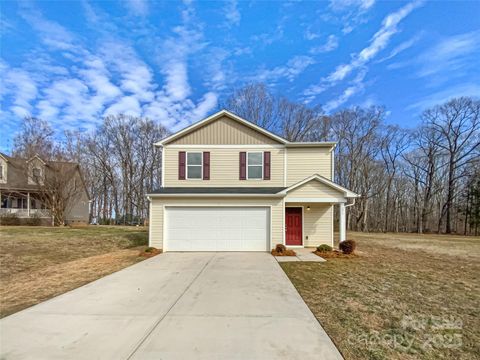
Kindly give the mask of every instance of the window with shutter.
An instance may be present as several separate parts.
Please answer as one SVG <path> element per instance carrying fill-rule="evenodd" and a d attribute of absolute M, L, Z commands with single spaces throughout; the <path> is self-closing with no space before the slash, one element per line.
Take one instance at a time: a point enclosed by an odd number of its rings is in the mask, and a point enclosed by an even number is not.
<path fill-rule="evenodd" d="M 210 152 L 203 152 L 203 180 L 209 180 L 210 178 Z"/>
<path fill-rule="evenodd" d="M 179 154 L 179 180 L 185 180 L 185 175 L 186 171 L 185 170 L 186 154 L 184 151 L 180 151 Z"/>
<path fill-rule="evenodd" d="M 266 180 L 270 180 L 270 165 L 271 153 L 269 152 L 264 152 L 264 167 L 263 171 L 264 171 L 263 175 L 263 179 Z"/>
<path fill-rule="evenodd" d="M 240 152 L 240 157 L 239 172 L 239 176 L 240 180 L 246 180 L 246 152 Z"/>
<path fill-rule="evenodd" d="M 202 179 L 203 165 L 202 152 L 187 152 L 186 161 L 187 174 L 186 178 L 189 179 Z"/>
<path fill-rule="evenodd" d="M 263 179 L 263 153 L 261 152 L 248 152 L 247 155 L 247 179 L 250 180 L 259 180 Z"/>

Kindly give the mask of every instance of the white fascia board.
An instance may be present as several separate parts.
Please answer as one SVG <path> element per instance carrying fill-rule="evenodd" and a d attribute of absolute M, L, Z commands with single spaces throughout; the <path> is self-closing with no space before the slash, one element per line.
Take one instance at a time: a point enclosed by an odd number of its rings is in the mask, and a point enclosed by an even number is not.
<path fill-rule="evenodd" d="M 196 144 L 198 145 L 190 144 L 185 145 L 181 144 L 173 144 L 171 145 L 167 144 L 162 147 L 167 147 L 173 149 L 177 148 L 178 149 L 192 149 L 201 148 L 201 149 L 205 148 L 222 149 L 234 148 L 247 149 L 282 149 L 286 147 L 282 144 L 260 144 L 252 145 L 254 144 L 248 145 L 234 145 L 230 144 L 220 145 Z"/>
<path fill-rule="evenodd" d="M 288 193 L 290 191 L 306 183 L 313 180 L 316 180 L 341 192 L 344 193 L 344 196 L 350 198 L 354 198 L 359 197 L 359 195 L 333 182 L 324 177 L 321 176 L 317 174 L 315 174 L 295 184 L 284 190 L 283 191 L 284 193 Z"/>
<path fill-rule="evenodd" d="M 34 159 L 36 159 L 40 160 L 40 162 L 44 165 L 46 165 L 46 162 L 37 154 L 33 156 L 29 159 L 25 161 L 28 163 L 30 162 Z"/>
<path fill-rule="evenodd" d="M 156 143 L 153 145 L 161 146 L 168 142 L 173 140 L 210 122 L 222 116 L 227 116 L 249 127 L 254 129 L 263 134 L 278 141 L 282 144 L 288 143 L 287 140 L 268 131 L 226 110 L 222 110 L 208 117 L 185 128 L 179 131 Z"/>
<path fill-rule="evenodd" d="M 335 148 L 335 147 L 337 144 L 337 142 L 290 142 L 285 145 L 288 147 L 324 147 Z"/>
<path fill-rule="evenodd" d="M 344 198 L 292 198 L 286 197 L 285 200 L 286 203 L 345 203 L 348 201 Z"/>

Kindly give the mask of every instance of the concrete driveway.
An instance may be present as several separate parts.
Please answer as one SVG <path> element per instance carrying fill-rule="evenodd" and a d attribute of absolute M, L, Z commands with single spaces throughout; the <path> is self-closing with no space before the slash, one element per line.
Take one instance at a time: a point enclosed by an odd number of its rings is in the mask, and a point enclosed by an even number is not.
<path fill-rule="evenodd" d="M 265 253 L 166 253 L 130 267 L 60 296 L 0 320 L 0 359 L 213 359 L 341 359 L 342 357 L 272 256 Z"/>

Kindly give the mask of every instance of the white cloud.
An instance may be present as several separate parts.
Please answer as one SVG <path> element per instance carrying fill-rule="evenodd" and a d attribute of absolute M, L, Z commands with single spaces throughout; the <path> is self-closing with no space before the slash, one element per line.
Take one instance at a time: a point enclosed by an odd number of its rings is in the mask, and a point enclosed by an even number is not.
<path fill-rule="evenodd" d="M 30 115 L 32 111 L 32 102 L 36 99 L 38 92 L 37 84 L 29 73 L 21 69 L 12 69 L 6 64 L 0 61 L 0 70 L 1 74 L 0 81 L 2 90 L 1 91 L 2 97 L 5 96 L 11 95 L 13 101 L 13 105 L 10 109 L 16 116 L 21 117 Z"/>
<path fill-rule="evenodd" d="M 257 81 L 271 81 L 275 82 L 282 79 L 286 79 L 291 82 L 292 81 L 309 66 L 315 63 L 314 59 L 312 57 L 303 55 L 299 55 L 292 58 L 285 64 L 287 65 L 278 66 L 272 69 L 265 69 L 256 74 L 252 80 Z"/>
<path fill-rule="evenodd" d="M 236 0 L 231 0 L 227 2 L 226 3 L 224 9 L 224 15 L 227 21 L 227 26 L 233 25 L 236 26 L 240 24 L 241 18 L 241 14 L 238 8 L 238 1 Z"/>
<path fill-rule="evenodd" d="M 102 58 L 113 70 L 117 72 L 120 78 L 120 87 L 126 94 L 133 95 L 140 101 L 151 101 L 154 96 L 153 90 L 156 88 L 153 79 L 153 73 L 149 66 L 139 58 L 133 48 L 117 41 L 110 41 L 102 45 Z"/>
<path fill-rule="evenodd" d="M 313 33 L 309 27 L 305 32 L 304 34 L 304 38 L 308 40 L 313 40 L 320 37 L 320 35 L 318 33 L 314 32 Z"/>
<path fill-rule="evenodd" d="M 121 112 L 130 115 L 147 116 L 173 128 L 182 127 L 205 116 L 218 105 L 218 93 L 231 78 L 223 65 L 231 54 L 219 48 L 214 48 L 214 54 L 205 65 L 205 83 L 207 90 L 196 100 L 191 98 L 193 92 L 189 79 L 189 65 L 191 61 L 197 61 L 199 52 L 208 45 L 203 39 L 203 26 L 196 17 L 193 3 L 185 2 L 181 24 L 172 28 L 170 36 L 159 39 L 156 60 L 162 76 L 157 86 L 154 68 L 141 58 L 130 43 L 114 37 L 109 30 L 113 26 L 103 14 L 96 13 L 88 3 L 84 3 L 92 27 L 102 35 L 95 44 L 87 44 L 58 24 L 47 19 L 32 7 L 22 7 L 22 16 L 36 30 L 42 41 L 50 48 L 40 47 L 31 51 L 32 60 L 17 68 L 9 68 L 7 64 L 0 61 L 2 84 L 8 83 L 8 89 L 0 88 L 0 97 L 6 97 L 10 106 L 2 110 L 2 116 L 15 117 L 30 113 L 50 121 L 56 128 L 91 127 L 100 121 L 102 116 Z M 67 60 L 70 65 L 66 69 L 58 65 L 60 59 Z M 249 48 L 243 48 L 242 53 L 248 53 Z"/>
<path fill-rule="evenodd" d="M 336 11 L 340 11 L 354 7 L 360 8 L 361 9 L 366 10 L 370 8 L 375 4 L 375 0 L 331 0 L 329 5 L 332 10 Z"/>
<path fill-rule="evenodd" d="M 437 44 L 429 49 L 419 57 L 418 61 L 421 65 L 421 70 L 417 73 L 421 77 L 430 76 L 440 72 L 446 70 L 450 73 L 465 66 L 478 66 L 478 56 L 480 56 L 480 31 L 475 31 L 445 38 Z M 469 56 L 474 54 L 474 57 Z"/>
<path fill-rule="evenodd" d="M 377 61 L 377 63 L 380 63 L 388 60 L 396 56 L 406 50 L 410 48 L 421 39 L 421 34 L 418 34 L 407 40 L 401 43 L 392 50 L 389 55 Z"/>
<path fill-rule="evenodd" d="M 36 31 L 46 45 L 54 49 L 66 51 L 66 50 L 73 51 L 78 50 L 75 44 L 73 35 L 60 25 L 44 18 L 42 14 L 27 3 L 22 3 L 20 14 Z"/>
<path fill-rule="evenodd" d="M 187 126 L 191 123 L 205 118 L 210 111 L 217 106 L 218 98 L 216 93 L 212 92 L 206 93 L 197 106 L 192 109 L 187 114 L 184 121 L 177 122 L 173 128 L 174 130 L 178 130 Z"/>
<path fill-rule="evenodd" d="M 466 84 L 461 84 L 450 87 L 434 93 L 429 94 L 418 101 L 412 104 L 407 107 L 408 110 L 412 110 L 421 111 L 434 106 L 445 102 L 455 97 L 469 96 L 480 98 L 480 85 L 477 83 L 464 83 Z"/>
<path fill-rule="evenodd" d="M 327 42 L 319 46 L 314 47 L 310 49 L 310 53 L 315 54 L 323 53 L 332 51 L 338 48 L 339 43 L 338 38 L 338 37 L 332 34 L 328 36 Z"/>
<path fill-rule="evenodd" d="M 322 79 L 321 85 L 310 86 L 303 94 L 307 97 L 307 101 L 311 101 L 314 97 L 327 88 L 331 87 L 343 80 L 354 71 L 365 67 L 367 63 L 371 61 L 377 54 L 387 46 L 392 36 L 398 32 L 398 24 L 416 8 L 422 4 L 422 1 L 415 1 L 407 4 L 398 10 L 386 16 L 382 22 L 382 26 L 372 37 L 369 45 L 356 54 L 352 54 L 352 60 L 348 63 L 338 65 L 334 71 Z"/>
<path fill-rule="evenodd" d="M 125 4 L 127 7 L 132 13 L 133 14 L 137 16 L 144 16 L 148 15 L 149 11 L 149 4 L 147 0 L 125 0 Z"/>
<path fill-rule="evenodd" d="M 366 71 L 361 71 L 352 82 L 343 92 L 338 98 L 331 100 L 325 104 L 324 109 L 327 113 L 331 112 L 331 111 L 336 109 L 348 101 L 351 97 L 355 95 L 364 89 L 363 81 L 366 75 Z"/>
<path fill-rule="evenodd" d="M 123 114 L 133 116 L 141 116 L 142 113 L 138 99 L 133 96 L 124 96 L 116 103 L 110 106 L 109 108 L 105 110 L 104 115 L 110 115 Z"/>
<path fill-rule="evenodd" d="M 375 3 L 375 0 L 330 0 L 329 8 L 334 12 L 331 14 L 324 14 L 323 17 L 329 21 L 334 20 L 342 26 L 342 32 L 345 34 L 352 32 L 355 28 L 361 24 L 366 22 L 366 15 Z M 340 14 L 340 18 L 338 20 L 338 14 Z"/>

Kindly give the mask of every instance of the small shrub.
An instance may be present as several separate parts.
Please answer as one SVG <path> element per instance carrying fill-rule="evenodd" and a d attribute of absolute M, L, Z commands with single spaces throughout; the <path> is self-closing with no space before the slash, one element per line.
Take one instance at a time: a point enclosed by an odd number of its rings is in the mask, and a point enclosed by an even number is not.
<path fill-rule="evenodd" d="M 139 256 L 145 257 L 147 258 L 155 256 L 162 253 L 163 251 L 162 249 L 158 249 L 154 247 L 147 247 L 144 251 L 140 252 Z"/>
<path fill-rule="evenodd" d="M 332 247 L 326 244 L 322 244 L 318 246 L 317 249 L 318 252 L 328 252 L 332 251 Z"/>
<path fill-rule="evenodd" d="M 2 214 L 0 217 L 0 224 L 3 225 L 20 225 L 20 220 L 18 217 L 15 213 L 10 213 L 12 214 Z"/>
<path fill-rule="evenodd" d="M 293 250 L 287 249 L 285 245 L 281 244 L 277 244 L 275 247 L 275 249 L 271 250 L 271 254 L 274 256 L 296 256 L 296 252 Z"/>
<path fill-rule="evenodd" d="M 26 225 L 33 226 L 40 226 L 41 224 L 41 218 L 36 214 L 34 214 L 34 215 L 26 220 Z"/>
<path fill-rule="evenodd" d="M 340 242 L 339 247 L 341 251 L 345 254 L 352 254 L 354 251 L 356 247 L 356 242 L 353 240 L 346 240 L 342 242 Z"/>
<path fill-rule="evenodd" d="M 281 244 L 277 244 L 275 247 L 275 251 L 278 253 L 284 253 L 287 249 L 285 245 Z"/>

